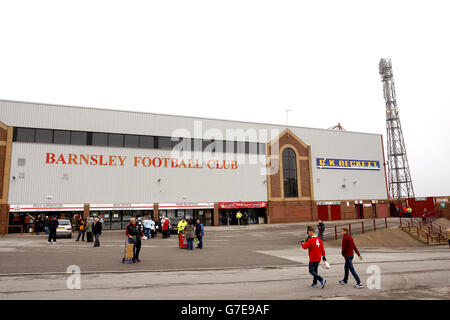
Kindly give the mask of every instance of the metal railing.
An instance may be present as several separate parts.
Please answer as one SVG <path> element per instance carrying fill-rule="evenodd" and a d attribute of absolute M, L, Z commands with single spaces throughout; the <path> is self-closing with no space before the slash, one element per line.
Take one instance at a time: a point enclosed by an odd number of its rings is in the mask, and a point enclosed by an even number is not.
<path fill-rule="evenodd" d="M 338 240 L 341 236 L 341 228 L 347 228 L 350 235 L 359 234 L 364 234 L 368 232 L 376 231 L 382 229 L 386 229 L 392 227 L 404 227 L 411 233 L 417 234 L 417 238 L 421 238 L 422 234 L 428 244 L 434 240 L 439 242 L 446 239 L 445 235 L 445 231 L 443 227 L 430 220 L 432 217 L 430 213 L 426 221 L 430 221 L 430 223 L 424 223 L 423 217 L 400 217 L 396 218 L 390 217 L 376 219 L 364 220 L 349 223 L 333 225 L 326 229 L 323 235 L 323 240 Z"/>
<path fill-rule="evenodd" d="M 395 226 L 399 226 L 399 222 L 398 219 L 391 220 L 393 218 L 383 218 L 379 219 L 371 219 L 363 220 L 356 222 L 334 225 L 325 230 L 323 236 L 323 240 L 338 240 L 340 237 L 340 233 L 342 228 L 347 228 L 350 235 L 359 234 L 363 234 L 369 232 L 375 231 L 380 229 L 384 229 Z"/>
<path fill-rule="evenodd" d="M 421 232 L 429 245 L 433 240 L 440 242 L 446 239 L 446 235 L 443 229 L 443 227 L 435 222 L 440 216 L 435 211 L 431 211 L 423 214 L 421 218 L 416 218 L 412 217 L 408 218 L 404 218 L 400 217 L 400 227 L 407 227 L 409 233 L 414 233 L 410 230 L 416 228 L 417 233 L 417 237 L 420 239 Z"/>

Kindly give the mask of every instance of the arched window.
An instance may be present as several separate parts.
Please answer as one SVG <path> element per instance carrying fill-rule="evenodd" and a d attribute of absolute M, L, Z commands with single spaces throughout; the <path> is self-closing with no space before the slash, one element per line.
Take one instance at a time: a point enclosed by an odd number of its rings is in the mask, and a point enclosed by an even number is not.
<path fill-rule="evenodd" d="M 282 153 L 283 169 L 284 195 L 285 198 L 294 198 L 298 197 L 298 191 L 297 168 L 296 153 L 290 148 L 285 148 Z"/>

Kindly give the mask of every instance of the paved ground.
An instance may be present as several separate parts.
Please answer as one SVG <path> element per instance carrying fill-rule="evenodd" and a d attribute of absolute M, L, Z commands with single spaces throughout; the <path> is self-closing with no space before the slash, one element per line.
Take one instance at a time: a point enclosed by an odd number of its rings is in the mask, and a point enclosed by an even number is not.
<path fill-rule="evenodd" d="M 142 262 L 135 264 L 122 264 L 124 237 L 122 232 L 106 232 L 101 239 L 102 247 L 94 248 L 89 244 L 68 239 L 58 239 L 57 245 L 47 245 L 45 236 L 15 235 L 0 237 L 0 299 L 127 299 L 131 298 L 152 299 L 371 299 L 449 299 L 450 251 L 447 246 L 427 247 L 366 247 L 362 249 L 364 260 L 355 262 L 356 268 L 364 284 L 370 287 L 375 284 L 370 267 L 381 270 L 379 289 L 354 289 L 351 285 L 341 286 L 337 282 L 343 275 L 343 260 L 337 247 L 326 247 L 328 260 L 332 266 L 329 270 L 320 270 L 327 280 L 325 289 L 310 289 L 311 278 L 307 269 L 307 252 L 298 248 L 298 242 L 304 236 L 305 224 L 278 224 L 257 226 L 208 228 L 204 249 L 191 251 L 178 249 L 176 237 L 151 239 L 143 242 Z M 80 267 L 80 290 L 67 289 L 67 268 L 70 264 Z"/>

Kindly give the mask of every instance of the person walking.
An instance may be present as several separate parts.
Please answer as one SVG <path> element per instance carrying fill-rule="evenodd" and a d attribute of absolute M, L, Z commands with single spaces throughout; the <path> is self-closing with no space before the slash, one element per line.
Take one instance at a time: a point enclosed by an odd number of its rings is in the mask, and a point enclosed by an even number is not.
<path fill-rule="evenodd" d="M 180 234 L 184 232 L 184 229 L 187 224 L 188 224 L 185 218 L 181 219 L 183 220 L 180 220 L 177 226 L 178 234 Z"/>
<path fill-rule="evenodd" d="M 147 218 L 144 221 L 144 234 L 148 240 L 150 237 L 150 223 L 151 225 L 149 217 L 145 217 Z"/>
<path fill-rule="evenodd" d="M 323 242 L 323 238 L 325 227 L 324 222 L 323 224 L 322 220 L 319 220 L 318 223 L 317 228 L 318 226 L 318 236 Z"/>
<path fill-rule="evenodd" d="M 142 233 L 144 232 L 144 225 L 141 217 L 138 217 L 136 221 L 137 224 L 139 228 Z"/>
<path fill-rule="evenodd" d="M 96 218 L 94 219 L 93 230 L 93 234 L 95 239 L 94 243 L 94 247 L 99 247 L 100 245 L 100 238 L 102 231 L 102 224 L 98 218 Z"/>
<path fill-rule="evenodd" d="M 203 247 L 203 246 L 204 227 L 200 220 L 197 220 L 195 228 L 196 239 L 197 238 L 199 242 L 196 248 L 202 249 Z"/>
<path fill-rule="evenodd" d="M 341 228 L 341 234 L 343 235 L 342 244 L 342 255 L 345 259 L 344 272 L 344 279 L 338 282 L 342 285 L 346 285 L 348 280 L 349 275 L 349 271 L 351 272 L 356 281 L 356 285 L 353 287 L 358 288 L 364 288 L 355 270 L 352 262 L 353 258 L 353 251 L 355 251 L 359 257 L 360 261 L 362 258 L 354 242 L 352 237 L 348 233 L 348 228 Z"/>
<path fill-rule="evenodd" d="M 238 222 L 238 225 L 241 225 L 241 222 L 242 214 L 239 210 L 236 214 L 236 218 Z"/>
<path fill-rule="evenodd" d="M 248 225 L 249 223 L 249 216 L 247 212 L 244 212 L 243 216 L 244 224 L 244 225 Z"/>
<path fill-rule="evenodd" d="M 35 221 L 35 235 L 39 235 L 42 227 L 43 225 L 43 221 L 41 216 L 38 216 Z"/>
<path fill-rule="evenodd" d="M 308 249 L 309 257 L 309 272 L 313 277 L 313 283 L 310 285 L 315 288 L 318 287 L 318 282 L 320 282 L 322 290 L 323 289 L 327 281 L 318 274 L 318 267 L 322 258 L 326 262 L 325 252 L 323 244 L 321 239 L 317 237 L 315 233 L 315 229 L 309 226 L 308 231 L 309 240 L 305 241 L 302 241 L 302 245 L 303 249 Z"/>
<path fill-rule="evenodd" d="M 49 227 L 48 229 L 49 222 L 50 220 L 48 216 L 46 216 L 45 219 L 44 223 L 45 229 L 45 233 L 48 234 L 49 234 Z"/>
<path fill-rule="evenodd" d="M 87 221 L 85 227 L 86 235 L 87 239 L 87 242 L 93 242 L 92 234 L 93 230 L 93 219 L 91 216 Z"/>
<path fill-rule="evenodd" d="M 150 219 L 150 232 L 151 238 L 154 238 L 156 233 L 156 227 L 155 223 L 152 218 L 151 216 Z"/>
<path fill-rule="evenodd" d="M 85 236 L 85 229 L 86 221 L 85 219 L 81 219 L 78 224 L 79 227 L 79 231 L 78 236 L 76 240 L 77 241 L 79 241 L 81 234 L 82 236 L 82 241 L 86 241 L 84 240 Z"/>
<path fill-rule="evenodd" d="M 186 226 L 185 225 L 184 231 L 187 242 L 188 248 L 188 250 L 193 250 L 193 244 L 195 236 L 195 227 L 191 219 L 189 219 Z"/>
<path fill-rule="evenodd" d="M 48 241 L 49 245 L 53 239 L 53 244 L 56 244 L 56 231 L 59 225 L 59 223 L 56 216 L 53 216 L 51 220 L 49 220 L 48 225 L 49 234 Z"/>
<path fill-rule="evenodd" d="M 169 227 L 169 223 L 170 223 L 168 218 L 164 217 L 163 216 L 162 228 L 163 238 L 167 238 L 168 237 Z"/>
<path fill-rule="evenodd" d="M 139 254 L 141 249 L 141 239 L 144 235 L 141 229 L 137 223 L 135 218 L 131 218 L 129 223 L 126 228 L 126 233 L 125 233 L 128 238 L 128 243 L 133 244 L 134 244 L 133 251 L 133 262 L 140 262 L 139 258 Z"/>

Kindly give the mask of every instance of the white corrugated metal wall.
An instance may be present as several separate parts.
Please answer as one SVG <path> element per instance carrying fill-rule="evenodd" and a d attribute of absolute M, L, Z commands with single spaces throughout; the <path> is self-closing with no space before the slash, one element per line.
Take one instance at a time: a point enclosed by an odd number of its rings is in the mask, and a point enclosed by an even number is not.
<path fill-rule="evenodd" d="M 44 152 L 67 153 L 93 153 L 125 155 L 131 157 L 135 155 L 167 156 L 170 151 L 84 146 L 56 145 L 14 143 L 11 175 L 17 174 L 23 171 L 25 177 L 10 184 L 10 203 L 44 203 L 48 193 L 55 193 L 53 202 L 58 198 L 66 203 L 87 202 L 179 202 L 182 196 L 187 196 L 189 202 L 230 201 L 261 201 L 267 199 L 267 189 L 264 177 L 260 175 L 262 164 L 241 164 L 238 170 L 233 171 L 219 170 L 188 169 L 110 168 L 95 168 L 59 166 L 45 166 L 42 159 Z M 271 139 L 270 130 L 277 130 L 280 134 L 286 127 L 274 125 L 154 114 L 47 105 L 6 101 L 0 100 L 0 121 L 13 126 L 151 135 L 169 136 L 177 130 L 181 129 L 198 138 L 208 131 L 217 137 L 217 131 L 222 133 L 226 139 L 226 129 L 240 129 L 248 133 L 252 130 L 259 134 L 248 140 L 252 141 L 267 142 Z M 311 147 L 315 200 L 381 199 L 386 198 L 386 186 L 383 165 L 379 171 L 328 170 L 316 168 L 316 158 L 334 158 L 383 161 L 382 143 L 380 135 L 295 127 L 289 127 L 298 137 Z M 26 159 L 26 167 L 17 167 L 17 160 L 20 156 Z M 68 180 L 60 180 L 64 173 L 68 174 Z M 160 176 L 163 182 L 159 185 L 155 182 Z M 268 130 L 267 135 L 260 134 L 261 130 Z M 216 129 L 213 134 L 210 129 Z"/>

